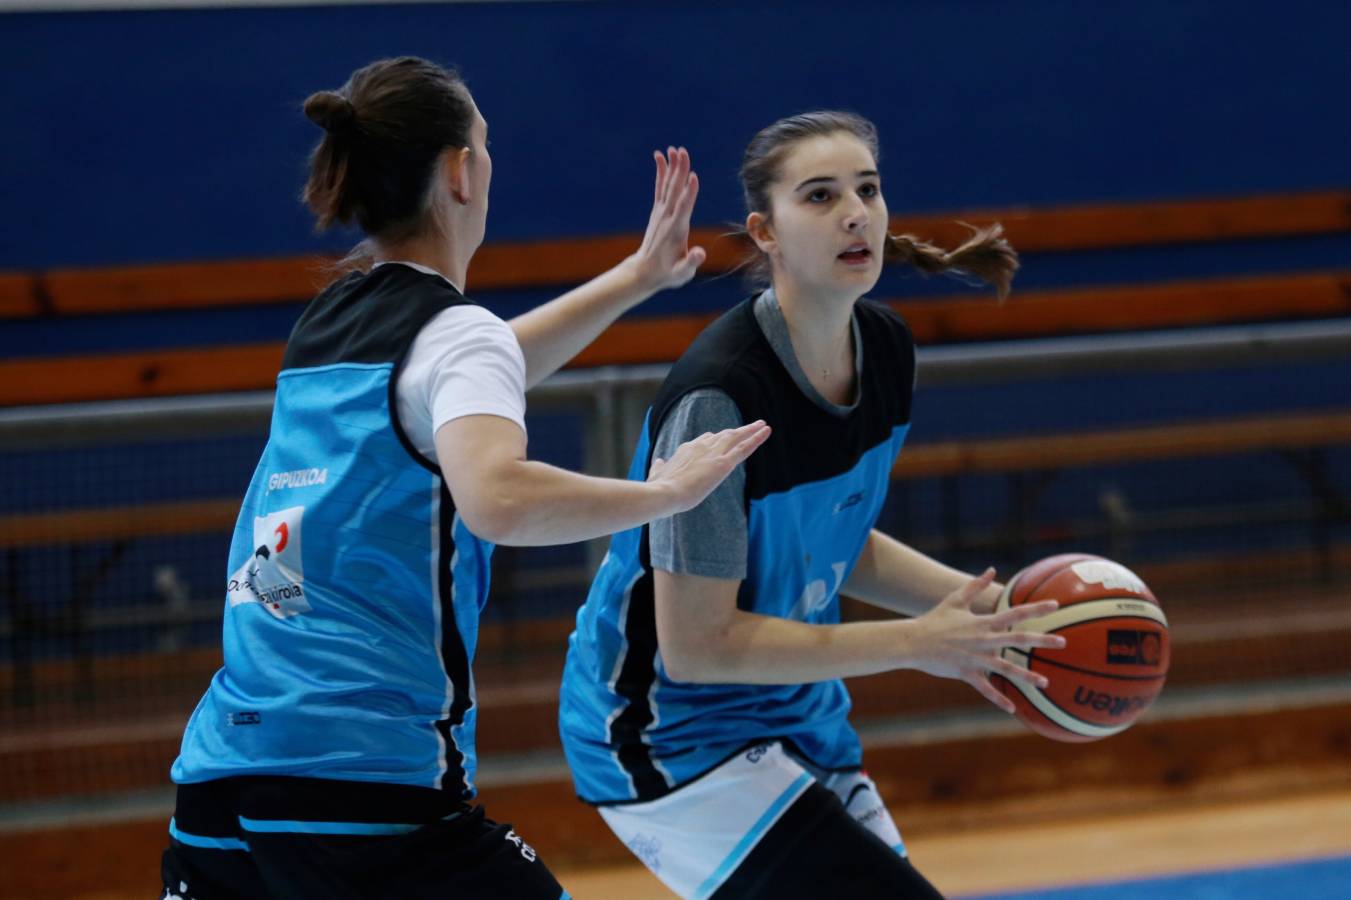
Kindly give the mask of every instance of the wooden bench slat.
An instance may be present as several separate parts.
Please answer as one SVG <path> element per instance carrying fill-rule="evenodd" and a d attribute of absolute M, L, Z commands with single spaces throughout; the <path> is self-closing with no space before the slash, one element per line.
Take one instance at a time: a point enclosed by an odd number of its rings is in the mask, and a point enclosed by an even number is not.
<path fill-rule="evenodd" d="M 1016 296 L 1002 307 L 984 296 L 890 302 L 906 318 L 919 344 L 1218 324 L 1275 319 L 1324 318 L 1351 315 L 1351 271 L 1039 292 Z M 271 388 L 284 350 L 278 343 L 52 358 L 34 358 L 0 361 L 0 405 L 20 405 Z M 672 362 L 718 313 L 682 316 L 626 319 L 613 325 L 568 365 L 572 367 Z"/>
<path fill-rule="evenodd" d="M 1090 432 L 910 445 L 899 455 L 891 476 L 906 479 L 962 474 L 1041 470 L 1071 467 L 1283 449 L 1318 447 L 1351 443 L 1351 412 L 1296 414 Z"/>
<path fill-rule="evenodd" d="M 101 269 L 52 271 L 38 276 L 54 312 L 65 315 L 173 308 L 194 308 L 308 300 L 332 279 L 331 261 L 321 257 L 189 263 L 172 263 Z"/>
<path fill-rule="evenodd" d="M 1351 315 L 1351 271 L 1310 273 L 1121 286 L 1105 286 L 1016 294 L 1002 307 L 985 297 L 895 302 L 891 304 L 907 321 L 918 342 L 925 343 L 1139 330 L 1290 318 L 1329 318 Z"/>
<path fill-rule="evenodd" d="M 164 535 L 191 534 L 232 529 L 239 513 L 240 499 L 235 498 L 169 502 L 113 507 L 72 509 L 54 512 L 0 516 L 0 548 L 16 548 Z"/>
<path fill-rule="evenodd" d="M 35 276 L 19 273 L 0 273 L 0 318 L 14 318 L 34 316 L 42 311 L 38 299 L 39 295 Z"/>
<path fill-rule="evenodd" d="M 955 220 L 981 225 L 1001 221 L 1014 245 L 1026 253 L 1336 233 L 1351 230 L 1351 190 L 1325 192 L 1033 209 L 1025 208 L 895 216 L 890 228 L 952 246 L 967 235 Z M 39 274 L 0 273 L 0 317 L 32 316 L 43 312 L 67 314 L 304 301 L 332 277 L 331 259 L 315 256 L 53 270 Z M 467 289 L 474 292 L 576 284 L 595 276 L 637 248 L 642 235 L 635 234 L 487 244 L 476 255 Z M 726 272 L 740 262 L 747 246 L 716 227 L 694 229 L 690 239 L 709 251 L 706 273 Z"/>
<path fill-rule="evenodd" d="M 1351 315 L 1351 271 L 1038 292 L 1017 295 L 1002 307 L 989 297 L 966 297 L 888 302 L 904 317 L 920 344 L 1205 325 L 1287 318 L 1315 318 Z M 623 320 L 613 325 L 571 363 L 571 367 L 672 362 L 718 313 Z"/>
<path fill-rule="evenodd" d="M 279 343 L 154 351 L 124 354 L 106 354 L 72 357 L 22 359 L 0 361 L 0 405 L 27 405 L 267 389 L 274 386 L 285 346 Z"/>

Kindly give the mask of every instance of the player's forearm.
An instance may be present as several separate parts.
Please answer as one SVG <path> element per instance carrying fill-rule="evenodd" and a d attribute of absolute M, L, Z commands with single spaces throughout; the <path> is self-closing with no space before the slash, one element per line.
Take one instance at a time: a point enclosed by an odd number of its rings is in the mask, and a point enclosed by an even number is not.
<path fill-rule="evenodd" d="M 722 627 L 707 631 L 690 641 L 661 641 L 662 659 L 668 675 L 673 680 L 692 683 L 796 684 L 873 674 L 904 667 L 917 636 L 913 621 L 862 622 L 839 625 L 817 625 L 736 610 Z"/>
<path fill-rule="evenodd" d="M 623 313 L 654 293 L 639 277 L 634 260 L 630 257 L 601 275 L 559 297 L 513 319 L 508 323 L 518 337 L 526 362 L 526 385 L 531 388 L 555 372 L 591 343 Z"/>
<path fill-rule="evenodd" d="M 529 546 L 577 542 L 626 530 L 670 513 L 674 504 L 671 491 L 660 484 L 590 476 L 527 460 L 513 460 L 493 470 L 472 500 L 472 511 L 462 510 L 471 529 L 482 538 L 502 545 Z"/>
<path fill-rule="evenodd" d="M 911 616 L 922 615 L 973 576 L 945 565 L 875 529 L 871 534 L 857 563 L 849 578 L 840 589 L 841 593 L 878 607 Z M 1003 587 L 996 584 L 990 588 L 995 594 Z"/>

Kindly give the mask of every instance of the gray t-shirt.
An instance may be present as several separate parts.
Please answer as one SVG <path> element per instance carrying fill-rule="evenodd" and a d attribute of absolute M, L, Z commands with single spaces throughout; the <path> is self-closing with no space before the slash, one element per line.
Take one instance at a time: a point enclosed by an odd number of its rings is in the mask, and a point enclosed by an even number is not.
<path fill-rule="evenodd" d="M 652 567 L 672 573 L 741 580 L 747 576 L 748 524 L 744 504 L 745 464 L 739 466 L 700 505 L 686 512 L 650 523 L 649 546 Z M 654 442 L 653 456 L 668 460 L 680 444 L 706 433 L 744 425 L 742 414 L 728 393 L 716 388 L 702 388 L 684 395 L 668 414 Z M 771 288 L 754 300 L 753 310 L 757 323 L 774 351 L 804 395 L 823 410 L 842 418 L 856 406 L 831 403 L 810 383 L 793 350 L 787 323 Z M 856 316 L 852 321 L 856 382 L 861 383 L 863 360 L 858 321 Z"/>

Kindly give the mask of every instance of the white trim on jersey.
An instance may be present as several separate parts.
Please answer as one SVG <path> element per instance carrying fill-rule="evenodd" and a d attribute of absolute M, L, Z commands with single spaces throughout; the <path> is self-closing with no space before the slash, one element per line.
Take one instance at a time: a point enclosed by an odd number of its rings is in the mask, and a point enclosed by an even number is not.
<path fill-rule="evenodd" d="M 852 816 L 902 856 L 907 855 L 901 837 L 872 780 L 862 771 L 823 774 L 792 754 L 776 741 L 745 749 L 705 775 L 654 801 L 598 806 L 599 813 L 618 838 L 670 889 L 682 897 L 705 898 L 716 892 L 799 797 L 815 782 L 836 793 Z"/>

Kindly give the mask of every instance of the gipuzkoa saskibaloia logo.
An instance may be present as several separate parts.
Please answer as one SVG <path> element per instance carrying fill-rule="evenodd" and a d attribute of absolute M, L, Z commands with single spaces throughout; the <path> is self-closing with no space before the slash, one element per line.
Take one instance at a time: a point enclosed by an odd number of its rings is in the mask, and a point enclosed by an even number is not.
<path fill-rule="evenodd" d="M 274 616 L 281 619 L 311 610 L 305 596 L 301 547 L 303 506 L 296 506 L 255 518 L 253 530 L 254 552 L 231 577 L 227 585 L 227 596 L 232 607 L 247 603 L 260 603 Z"/>

